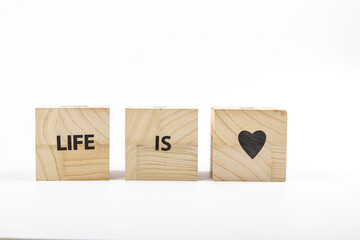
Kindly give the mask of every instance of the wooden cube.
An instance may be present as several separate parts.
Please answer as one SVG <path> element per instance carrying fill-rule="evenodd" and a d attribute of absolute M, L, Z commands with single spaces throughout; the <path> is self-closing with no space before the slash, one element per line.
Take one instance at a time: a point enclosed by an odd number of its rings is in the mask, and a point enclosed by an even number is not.
<path fill-rule="evenodd" d="M 80 106 L 74 107 L 36 108 L 36 180 L 109 180 L 109 116 L 110 112 L 108 107 L 93 107 Z"/>
<path fill-rule="evenodd" d="M 212 144 L 211 163 L 211 175 L 214 181 L 253 181 L 280 182 L 286 180 L 286 155 L 287 133 L 287 112 L 283 110 L 273 109 L 247 108 L 212 108 L 212 121 L 211 140 Z"/>
<path fill-rule="evenodd" d="M 198 140 L 198 109 L 178 109 L 156 108 L 127 108 L 125 112 L 126 120 L 125 140 L 126 144 L 126 153 L 125 180 L 197 180 L 197 162 Z"/>

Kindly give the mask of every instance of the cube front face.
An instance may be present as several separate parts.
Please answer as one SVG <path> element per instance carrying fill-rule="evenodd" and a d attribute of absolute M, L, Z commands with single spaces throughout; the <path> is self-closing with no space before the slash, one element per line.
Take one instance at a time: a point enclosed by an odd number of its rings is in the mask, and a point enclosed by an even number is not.
<path fill-rule="evenodd" d="M 126 147 L 125 160 L 126 164 L 125 169 L 125 180 L 197 180 L 198 125 L 198 109 L 154 109 L 128 108 L 125 113 L 126 123 L 125 137 Z"/>
<path fill-rule="evenodd" d="M 212 125 L 211 136 L 212 140 L 211 165 L 211 173 L 213 180 L 220 181 L 286 181 L 286 152 L 287 130 L 287 112 L 282 110 L 254 109 L 244 109 L 240 108 L 236 109 L 216 108 L 212 108 Z"/>
<path fill-rule="evenodd" d="M 109 135 L 110 113 L 109 108 L 85 107 L 64 108 L 36 108 L 36 179 L 44 181 L 49 180 L 109 180 Z"/>

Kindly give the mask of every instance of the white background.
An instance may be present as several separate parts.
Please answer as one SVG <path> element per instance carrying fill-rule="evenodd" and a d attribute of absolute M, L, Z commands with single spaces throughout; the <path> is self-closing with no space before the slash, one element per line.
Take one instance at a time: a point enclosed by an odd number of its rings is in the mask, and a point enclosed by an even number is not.
<path fill-rule="evenodd" d="M 0 8 L 0 204 L 0 237 L 54 238 L 187 239 L 360 239 L 360 228 L 359 144 L 360 140 L 359 91 L 360 69 L 360 2 L 356 0 L 262 1 L 138 1 L 0 1 Z M 240 106 L 279 107 L 288 110 L 288 163 L 286 183 L 272 183 L 212 182 L 208 177 L 210 148 L 210 106 Z M 111 180 L 95 182 L 35 182 L 34 107 L 44 105 L 80 105 L 109 105 L 111 109 Z M 124 108 L 129 106 L 199 107 L 199 182 L 124 182 Z"/>

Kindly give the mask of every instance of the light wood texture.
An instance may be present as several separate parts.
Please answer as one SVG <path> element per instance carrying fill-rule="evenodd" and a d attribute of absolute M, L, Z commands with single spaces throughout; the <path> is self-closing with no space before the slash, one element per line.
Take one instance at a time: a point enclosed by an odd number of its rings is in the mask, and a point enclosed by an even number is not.
<path fill-rule="evenodd" d="M 147 108 L 128 108 L 125 113 L 126 117 L 126 131 L 125 135 L 126 147 L 126 153 L 125 180 L 197 180 L 197 162 L 198 140 L 198 109 L 177 109 L 155 108 L 151 109 Z M 168 151 L 155 150 L 155 137 L 169 136 L 172 138 L 168 141 L 171 145 L 171 149 Z M 160 140 L 160 147 L 163 145 Z"/>
<path fill-rule="evenodd" d="M 212 108 L 211 119 L 211 175 L 214 181 L 267 181 L 280 182 L 286 180 L 286 155 L 287 133 L 287 112 L 283 110 L 271 109 L 232 108 L 231 108 Z M 253 133 L 259 130 L 263 131 L 266 135 L 266 142 L 258 154 L 252 159 L 244 150 L 240 144 L 238 137 L 240 132 L 245 131 Z"/>
<path fill-rule="evenodd" d="M 109 115 L 110 113 L 109 108 L 101 107 L 70 107 L 48 108 L 36 108 L 36 180 L 108 180 L 109 178 Z M 67 135 L 85 135 L 87 134 L 93 134 L 94 143 L 88 144 L 95 147 L 95 149 L 85 149 L 84 138 L 80 140 L 84 143 L 78 145 L 78 150 L 71 150 L 59 151 L 57 148 L 57 136 L 61 136 L 61 140 L 62 146 L 67 146 Z"/>

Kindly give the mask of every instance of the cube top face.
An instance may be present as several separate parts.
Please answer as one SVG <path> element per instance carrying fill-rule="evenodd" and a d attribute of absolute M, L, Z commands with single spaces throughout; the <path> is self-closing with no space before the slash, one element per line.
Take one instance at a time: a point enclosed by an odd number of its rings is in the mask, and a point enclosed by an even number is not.
<path fill-rule="evenodd" d="M 125 171 L 125 180 L 197 180 L 197 162 L 198 140 L 198 109 L 192 109 L 145 108 L 127 108 L 125 111 L 126 124 L 125 122 L 125 137 L 126 147 L 125 160 L 126 164 Z"/>
<path fill-rule="evenodd" d="M 36 108 L 36 180 L 109 180 L 109 142 L 110 120 L 110 110 L 106 107 L 91 107 L 76 106 L 72 107 L 46 107 Z"/>
<path fill-rule="evenodd" d="M 212 108 L 212 126 L 211 135 L 212 139 L 211 168 L 211 174 L 213 179 L 219 181 L 286 181 L 286 155 L 287 133 L 287 112 L 283 110 L 272 109 L 240 108 Z"/>

